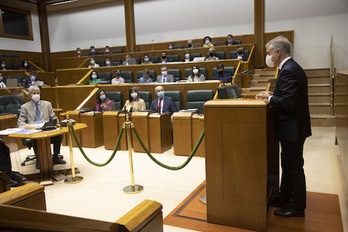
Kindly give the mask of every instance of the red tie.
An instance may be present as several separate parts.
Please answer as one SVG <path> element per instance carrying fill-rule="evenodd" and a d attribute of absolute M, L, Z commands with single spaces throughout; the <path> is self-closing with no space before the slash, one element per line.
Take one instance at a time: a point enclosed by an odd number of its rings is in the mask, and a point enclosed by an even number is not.
<path fill-rule="evenodd" d="M 161 97 L 159 100 L 158 109 L 158 113 L 161 113 Z"/>

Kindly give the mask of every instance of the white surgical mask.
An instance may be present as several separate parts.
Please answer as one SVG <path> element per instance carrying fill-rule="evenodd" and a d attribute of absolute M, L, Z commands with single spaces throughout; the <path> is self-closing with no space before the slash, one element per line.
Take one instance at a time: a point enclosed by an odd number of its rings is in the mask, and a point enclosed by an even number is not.
<path fill-rule="evenodd" d="M 89 62 L 93 65 L 96 63 L 94 62 L 96 61 L 92 60 Z"/>
<path fill-rule="evenodd" d="M 268 67 L 273 68 L 275 65 L 273 60 L 272 62 L 272 56 L 271 55 L 267 55 L 266 58 L 265 63 L 266 61 L 267 66 L 270 66 Z"/>
<path fill-rule="evenodd" d="M 28 66 L 28 63 L 24 63 L 24 66 Z"/>
<path fill-rule="evenodd" d="M 173 49 L 173 46 L 169 46 L 169 49 Z"/>
<path fill-rule="evenodd" d="M 3 68 L 6 67 L 6 64 L 1 64 L 1 65 Z"/>
<path fill-rule="evenodd" d="M 207 44 L 207 45 L 211 42 L 209 40 L 205 40 L 205 44 Z"/>
<path fill-rule="evenodd" d="M 79 50 L 78 49 L 77 54 L 81 54 L 81 51 Z"/>
<path fill-rule="evenodd" d="M 104 100 L 106 97 L 106 95 L 101 95 L 100 98 L 102 100 Z"/>
<path fill-rule="evenodd" d="M 1 75 L 0 78 L 0 82 L 3 81 L 3 77 Z"/>
<path fill-rule="evenodd" d="M 106 65 L 110 65 L 110 61 L 106 61 Z"/>
<path fill-rule="evenodd" d="M 193 69 L 193 73 L 196 74 L 197 74 L 199 70 L 197 69 Z"/>
<path fill-rule="evenodd" d="M 131 93 L 131 97 L 134 99 L 136 99 L 138 95 L 138 93 L 134 92 L 135 93 Z"/>
<path fill-rule="evenodd" d="M 108 53 L 109 53 L 109 49 L 106 49 L 105 52 Z"/>
<path fill-rule="evenodd" d="M 92 77 L 94 79 L 98 78 L 97 77 L 97 75 L 93 74 Z"/>
<path fill-rule="evenodd" d="M 149 61 L 149 58 L 144 58 L 144 61 L 147 62 Z"/>
<path fill-rule="evenodd" d="M 31 97 L 34 102 L 38 102 L 40 99 L 40 94 L 33 94 Z"/>
<path fill-rule="evenodd" d="M 164 91 L 161 91 L 157 93 L 157 95 L 159 98 L 163 99 L 164 95 Z"/>
<path fill-rule="evenodd" d="M 168 75 L 167 74 L 167 71 L 163 71 L 160 73 L 164 76 Z"/>
<path fill-rule="evenodd" d="M 185 58 L 188 59 L 190 58 L 190 54 L 185 54 Z"/>
<path fill-rule="evenodd" d="M 32 75 L 31 74 L 30 79 L 33 81 L 35 81 L 36 77 Z"/>
<path fill-rule="evenodd" d="M 95 49 L 91 49 L 91 52 L 94 53 L 95 51 Z"/>

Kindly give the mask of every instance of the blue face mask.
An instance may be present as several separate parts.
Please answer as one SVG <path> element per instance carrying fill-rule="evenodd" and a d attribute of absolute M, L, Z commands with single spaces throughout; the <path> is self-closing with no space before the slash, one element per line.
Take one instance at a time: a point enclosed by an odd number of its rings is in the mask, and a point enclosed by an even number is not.
<path fill-rule="evenodd" d="M 36 77 L 32 75 L 30 77 L 31 81 L 35 81 Z"/>
<path fill-rule="evenodd" d="M 104 100 L 106 97 L 106 95 L 101 95 L 100 98 L 102 100 Z"/>
<path fill-rule="evenodd" d="M 157 93 L 157 95 L 159 98 L 163 99 L 164 95 L 164 91 L 161 91 Z"/>
<path fill-rule="evenodd" d="M 231 43 L 232 43 L 233 40 L 229 39 L 228 42 Z"/>
<path fill-rule="evenodd" d="M 116 74 L 116 77 L 120 77 L 120 73 L 118 71 Z"/>
<path fill-rule="evenodd" d="M 149 61 L 149 58 L 144 58 L 144 61 L 147 62 Z"/>

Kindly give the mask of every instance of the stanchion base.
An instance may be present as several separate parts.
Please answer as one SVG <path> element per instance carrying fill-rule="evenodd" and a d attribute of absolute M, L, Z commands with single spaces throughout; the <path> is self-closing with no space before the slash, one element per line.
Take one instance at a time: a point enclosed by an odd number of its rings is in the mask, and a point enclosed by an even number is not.
<path fill-rule="evenodd" d="M 206 204 L 207 204 L 207 200 L 206 195 L 202 195 L 202 197 L 201 195 L 199 199 L 201 203 Z"/>
<path fill-rule="evenodd" d="M 75 184 L 81 182 L 83 179 L 84 178 L 80 176 L 77 176 L 73 177 L 69 177 L 64 180 L 65 183 L 68 184 Z"/>
<path fill-rule="evenodd" d="M 125 187 L 124 186 L 123 190 L 125 193 L 130 194 L 134 194 L 142 192 L 144 189 L 145 188 L 141 185 L 133 185 L 135 186 L 130 185 Z"/>

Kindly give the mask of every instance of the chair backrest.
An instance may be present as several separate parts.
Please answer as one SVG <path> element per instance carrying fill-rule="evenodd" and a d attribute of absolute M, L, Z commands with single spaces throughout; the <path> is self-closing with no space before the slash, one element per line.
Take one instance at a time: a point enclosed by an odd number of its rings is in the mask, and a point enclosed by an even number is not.
<path fill-rule="evenodd" d="M 225 45 L 225 41 L 217 41 L 215 46 L 224 46 Z"/>
<path fill-rule="evenodd" d="M 179 110 L 183 109 L 182 108 L 182 101 L 181 92 L 179 91 L 165 91 L 165 96 L 170 97 L 171 97 L 176 105 L 176 109 Z"/>
<path fill-rule="evenodd" d="M 140 58 L 136 57 L 134 58 L 136 62 L 136 64 L 140 64 L 141 63 Z"/>
<path fill-rule="evenodd" d="M 127 83 L 132 83 L 133 81 L 133 73 L 130 71 L 121 71 L 121 75 L 124 79 L 126 84 Z"/>
<path fill-rule="evenodd" d="M 19 83 L 18 76 L 8 76 L 6 79 L 6 83 L 7 87 L 20 87 Z"/>
<path fill-rule="evenodd" d="M 168 74 L 172 74 L 174 76 L 174 80 L 175 82 L 180 81 L 181 77 L 180 70 L 178 69 L 168 69 Z"/>
<path fill-rule="evenodd" d="M 231 74 L 229 75 L 234 75 L 235 69 L 236 68 L 232 66 L 230 67 L 224 67 L 224 70 L 225 72 Z M 217 68 L 215 68 L 217 67 L 213 68 L 213 76 L 217 74 Z"/>
<path fill-rule="evenodd" d="M 114 111 L 118 110 L 122 110 L 123 104 L 123 96 L 122 92 L 106 92 L 107 97 L 111 100 L 112 100 L 112 110 Z"/>
<path fill-rule="evenodd" d="M 174 49 L 183 49 L 183 46 L 181 45 L 176 45 L 175 44 Z"/>
<path fill-rule="evenodd" d="M 159 63 L 159 57 L 157 56 L 149 56 L 149 59 L 154 63 Z"/>
<path fill-rule="evenodd" d="M 12 64 L 12 67 L 14 70 L 18 70 L 21 66 L 21 64 Z"/>
<path fill-rule="evenodd" d="M 188 76 L 191 75 L 192 71 L 192 69 L 185 69 L 185 78 L 187 81 Z M 206 77 L 207 77 L 206 74 L 206 68 L 200 68 L 201 73 Z"/>
<path fill-rule="evenodd" d="M 178 62 L 180 59 L 179 55 L 168 55 L 167 57 L 173 62 Z"/>
<path fill-rule="evenodd" d="M 195 48 L 202 47 L 201 43 L 193 43 L 193 47 Z"/>
<path fill-rule="evenodd" d="M 18 54 L 7 54 L 6 53 L 5 58 L 19 58 Z"/>
<path fill-rule="evenodd" d="M 139 97 L 145 101 L 146 107 L 147 110 L 151 108 L 150 107 L 152 101 L 152 97 L 150 92 L 146 91 L 139 91 L 138 94 L 139 92 Z"/>
<path fill-rule="evenodd" d="M 211 42 L 215 47 L 217 43 L 215 42 Z"/>
<path fill-rule="evenodd" d="M 113 54 L 120 53 L 122 53 L 122 50 L 115 50 L 110 52 Z"/>
<path fill-rule="evenodd" d="M 156 72 L 154 70 L 150 70 L 150 76 L 153 82 L 154 81 L 156 80 Z M 143 71 L 138 71 L 137 74 L 137 83 L 139 80 L 143 75 Z"/>
<path fill-rule="evenodd" d="M 186 96 L 186 108 L 188 109 L 192 109 L 197 108 L 199 113 L 203 113 L 203 106 L 205 102 L 214 98 L 214 91 L 212 90 L 190 90 L 192 91 L 187 91 Z"/>
<path fill-rule="evenodd" d="M 235 44 L 241 44 L 241 40 L 235 40 L 233 41 L 237 43 Z"/>
<path fill-rule="evenodd" d="M 106 73 L 100 73 L 98 74 L 100 79 L 101 79 L 101 84 L 111 84 L 112 76 L 112 74 L 108 72 Z"/>
<path fill-rule="evenodd" d="M 12 114 L 16 114 L 18 117 L 19 115 L 19 110 L 21 109 L 22 101 L 21 97 L 16 95 L 2 95 L 4 96 L 0 96 L 0 111 L 1 113 Z"/>
<path fill-rule="evenodd" d="M 201 57 L 201 54 L 199 53 L 191 53 L 192 60 L 193 59 L 196 57 Z"/>
<path fill-rule="evenodd" d="M 113 59 L 115 60 L 111 60 L 112 66 L 115 66 L 123 64 L 121 63 L 123 62 L 119 59 Z"/>
<path fill-rule="evenodd" d="M 96 60 L 95 62 L 100 66 L 105 66 L 104 61 L 105 60 Z"/>

